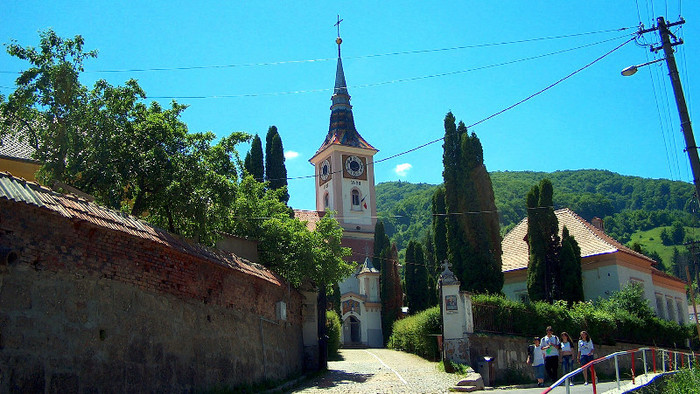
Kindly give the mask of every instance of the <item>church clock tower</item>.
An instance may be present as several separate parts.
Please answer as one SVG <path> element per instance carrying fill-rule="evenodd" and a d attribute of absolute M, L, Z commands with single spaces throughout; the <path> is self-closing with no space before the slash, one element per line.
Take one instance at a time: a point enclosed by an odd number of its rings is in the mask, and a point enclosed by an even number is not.
<path fill-rule="evenodd" d="M 337 220 L 344 230 L 343 244 L 353 249 L 352 260 L 360 262 L 373 251 L 373 234 L 376 221 L 375 182 L 373 157 L 378 151 L 361 136 L 356 129 L 342 64 L 340 48 L 342 40 L 339 36 L 336 40 L 338 47 L 338 57 L 331 111 L 329 130 L 321 146 L 309 161 L 315 166 L 316 211 L 335 211 Z"/>

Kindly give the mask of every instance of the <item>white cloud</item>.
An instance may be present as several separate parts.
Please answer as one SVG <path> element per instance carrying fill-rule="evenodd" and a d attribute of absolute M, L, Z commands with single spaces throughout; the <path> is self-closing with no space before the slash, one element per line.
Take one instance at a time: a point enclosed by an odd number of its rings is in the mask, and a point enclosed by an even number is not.
<path fill-rule="evenodd" d="M 284 152 L 284 155 L 285 159 L 294 159 L 298 157 L 299 155 L 299 153 L 295 151 L 288 150 Z"/>
<path fill-rule="evenodd" d="M 394 170 L 397 175 L 403 177 L 407 176 L 408 171 L 414 167 L 410 164 L 408 163 L 404 163 L 396 166 Z"/>

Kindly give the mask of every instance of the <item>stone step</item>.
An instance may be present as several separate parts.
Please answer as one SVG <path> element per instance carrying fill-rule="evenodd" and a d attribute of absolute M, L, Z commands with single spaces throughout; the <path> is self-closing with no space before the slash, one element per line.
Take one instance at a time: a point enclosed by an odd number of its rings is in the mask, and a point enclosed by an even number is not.
<path fill-rule="evenodd" d="M 461 380 L 457 384 L 457 386 L 474 386 L 480 390 L 484 388 L 484 385 L 482 377 L 479 373 L 469 373 Z"/>
<path fill-rule="evenodd" d="M 456 386 L 452 388 L 452 391 L 459 392 L 471 392 L 478 391 L 478 388 L 475 386 L 467 385 L 465 386 Z"/>

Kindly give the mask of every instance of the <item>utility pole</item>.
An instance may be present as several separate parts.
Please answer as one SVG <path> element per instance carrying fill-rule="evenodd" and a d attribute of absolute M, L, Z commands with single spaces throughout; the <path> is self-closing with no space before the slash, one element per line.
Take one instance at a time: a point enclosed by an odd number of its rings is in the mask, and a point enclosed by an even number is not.
<path fill-rule="evenodd" d="M 678 39 L 668 28 L 671 27 L 684 24 L 686 22 L 682 18 L 676 22 L 667 24 L 663 17 L 657 17 L 657 27 L 639 30 L 639 35 L 653 31 L 658 31 L 662 42 L 660 47 L 652 48 L 652 51 L 657 52 L 663 50 L 671 81 L 680 118 L 681 126 L 686 145 L 686 151 L 690 161 L 695 189 L 696 198 L 700 200 L 700 160 L 698 156 L 698 148 L 696 144 L 688 111 L 675 59 L 673 48 L 674 46 L 683 44 L 682 39 Z M 675 40 L 671 43 L 671 37 Z"/>

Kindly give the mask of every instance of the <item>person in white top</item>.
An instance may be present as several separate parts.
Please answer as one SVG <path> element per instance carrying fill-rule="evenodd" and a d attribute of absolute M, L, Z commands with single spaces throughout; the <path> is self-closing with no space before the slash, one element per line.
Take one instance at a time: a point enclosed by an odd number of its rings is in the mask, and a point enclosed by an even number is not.
<path fill-rule="evenodd" d="M 586 331 L 581 331 L 578 343 L 578 350 L 579 362 L 582 367 L 594 359 L 594 346 L 592 340 Z M 588 385 L 587 373 L 587 369 L 584 369 L 583 372 L 585 382 L 584 385 Z"/>
<path fill-rule="evenodd" d="M 535 337 L 533 340 L 533 344 L 528 347 L 528 354 L 527 363 L 532 365 L 537 382 L 538 387 L 543 387 L 545 374 L 544 363 L 544 350 L 542 349 L 541 342 L 539 337 Z"/>
<path fill-rule="evenodd" d="M 561 345 L 562 369 L 562 374 L 565 375 L 573 370 L 573 344 L 571 338 L 567 332 L 562 332 L 560 336 L 561 340 L 560 347 Z M 570 379 L 570 385 L 573 385 L 572 379 Z"/>
<path fill-rule="evenodd" d="M 558 373 L 559 355 L 560 343 L 559 338 L 555 335 L 553 335 L 553 330 L 551 326 L 548 326 L 546 330 L 547 334 L 541 340 L 543 350 L 545 350 L 545 369 L 549 378 L 553 382 L 557 381 Z"/>

